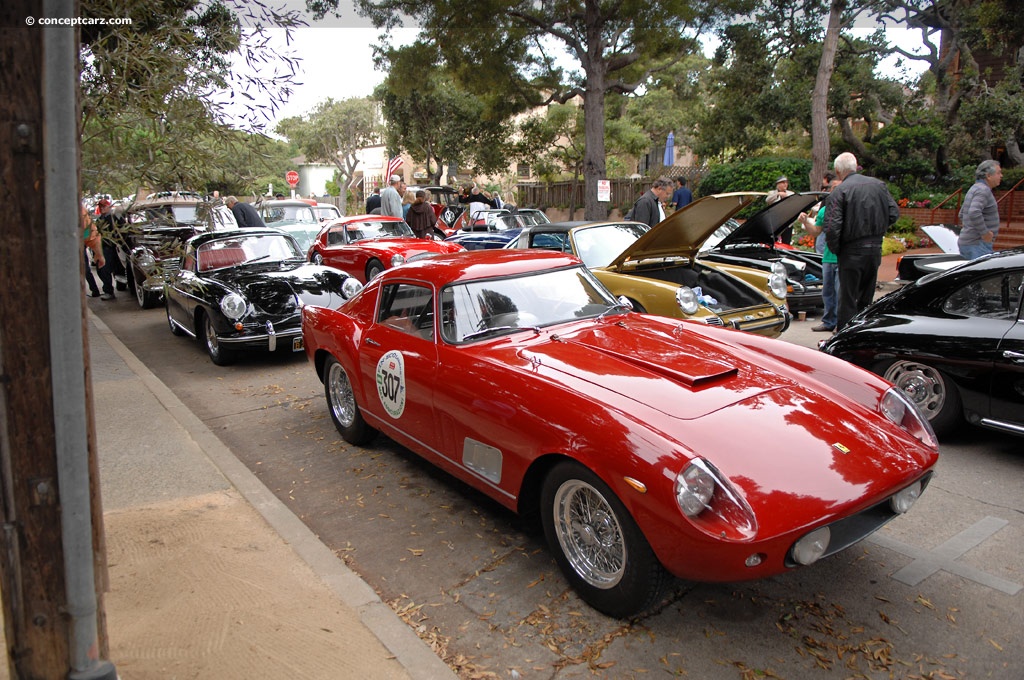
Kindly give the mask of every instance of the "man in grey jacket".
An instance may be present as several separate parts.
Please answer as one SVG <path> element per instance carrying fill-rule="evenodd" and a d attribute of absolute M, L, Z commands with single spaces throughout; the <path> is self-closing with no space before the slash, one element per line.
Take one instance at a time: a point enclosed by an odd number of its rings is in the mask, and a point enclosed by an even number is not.
<path fill-rule="evenodd" d="M 402 195 L 404 194 L 406 187 L 400 175 L 391 175 L 389 182 L 389 186 L 381 192 L 381 206 L 380 214 L 401 218 L 403 217 L 402 202 Z"/>
<path fill-rule="evenodd" d="M 878 271 L 881 261 L 881 244 L 886 231 L 900 216 L 899 207 L 883 182 L 857 173 L 857 160 L 853 154 L 846 152 L 837 156 L 834 162 L 834 171 L 842 183 L 832 191 L 827 199 L 824 223 L 827 246 L 838 257 L 839 297 L 836 330 L 841 329 L 855 315 L 870 304 L 874 295 Z"/>
<path fill-rule="evenodd" d="M 975 181 L 965 196 L 959 215 L 962 227 L 957 243 L 961 255 L 970 261 L 993 252 L 993 245 L 999 229 L 999 220 L 998 207 L 993 191 L 1002 181 L 1002 172 L 1000 164 L 993 160 L 985 160 L 976 167 Z"/>

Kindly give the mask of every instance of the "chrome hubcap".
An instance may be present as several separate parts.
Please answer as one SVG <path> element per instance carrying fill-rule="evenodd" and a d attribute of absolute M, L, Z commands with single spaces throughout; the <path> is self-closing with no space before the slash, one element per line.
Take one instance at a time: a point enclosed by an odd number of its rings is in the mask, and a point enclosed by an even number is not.
<path fill-rule="evenodd" d="M 621 527 L 612 509 L 604 497 L 593 487 L 580 480 L 569 480 L 560 486 L 554 498 L 554 529 L 561 547 L 574 571 L 590 585 L 597 588 L 606 589 L 614 587 L 622 578 L 626 562 L 626 548 Z"/>
<path fill-rule="evenodd" d="M 343 368 L 335 362 L 330 368 L 327 378 L 330 400 L 330 407 L 335 418 L 344 427 L 351 426 L 355 419 L 356 407 L 351 385 Z"/>
<path fill-rule="evenodd" d="M 946 389 L 942 376 L 935 369 L 920 363 L 905 361 L 900 361 L 892 365 L 885 373 L 883 377 L 898 387 L 913 401 L 929 420 L 937 416 L 941 411 L 944 405 L 946 396 Z"/>

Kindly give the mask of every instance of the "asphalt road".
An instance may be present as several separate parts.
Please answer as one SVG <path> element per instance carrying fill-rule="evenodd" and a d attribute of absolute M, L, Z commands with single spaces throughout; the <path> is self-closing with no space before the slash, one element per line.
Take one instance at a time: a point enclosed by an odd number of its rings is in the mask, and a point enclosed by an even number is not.
<path fill-rule="evenodd" d="M 810 567 L 764 581 L 725 585 L 679 582 L 663 608 L 631 623 L 607 618 L 582 604 L 563 580 L 540 535 L 527 530 L 517 517 L 382 436 L 368 448 L 352 448 L 339 438 L 327 413 L 321 384 L 303 354 L 252 355 L 232 367 L 216 368 L 195 341 L 170 335 L 163 308 L 142 311 L 123 292 L 115 302 L 87 301 L 108 327 L 326 544 L 441 652 L 462 677 L 531 678 L 786 678 L 1019 678 L 1024 667 L 1021 548 L 1024 544 L 1024 447 L 1020 439 L 970 428 L 943 445 L 937 475 L 915 509 L 861 544 Z M 812 345 L 820 338 L 811 321 L 796 323 L 782 339 Z"/>

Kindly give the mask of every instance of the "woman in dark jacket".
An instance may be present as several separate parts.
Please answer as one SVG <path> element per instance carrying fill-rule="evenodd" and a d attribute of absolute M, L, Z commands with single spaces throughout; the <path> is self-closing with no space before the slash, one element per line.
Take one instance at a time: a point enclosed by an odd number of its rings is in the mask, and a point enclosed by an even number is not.
<path fill-rule="evenodd" d="M 415 199 L 408 212 L 407 220 L 416 237 L 421 238 L 430 238 L 436 219 L 432 205 L 427 201 L 427 192 L 421 189 L 416 192 Z"/>

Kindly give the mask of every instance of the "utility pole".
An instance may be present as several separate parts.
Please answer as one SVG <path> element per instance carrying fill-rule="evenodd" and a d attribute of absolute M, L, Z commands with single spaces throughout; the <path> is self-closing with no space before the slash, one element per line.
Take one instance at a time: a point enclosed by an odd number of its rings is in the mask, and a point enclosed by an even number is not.
<path fill-rule="evenodd" d="M 45 19 L 78 17 L 78 2 L 56 0 L 5 0 L 0 9 L 0 240 L 0 449 L 0 581 L 10 677 L 17 680 L 42 679 L 98 680 L 117 677 L 113 666 L 100 658 L 107 648 L 97 574 L 102 575 L 102 518 L 98 501 L 91 395 L 87 388 L 81 276 L 82 246 L 78 204 L 79 184 L 78 29 L 69 24 L 46 25 Z"/>

